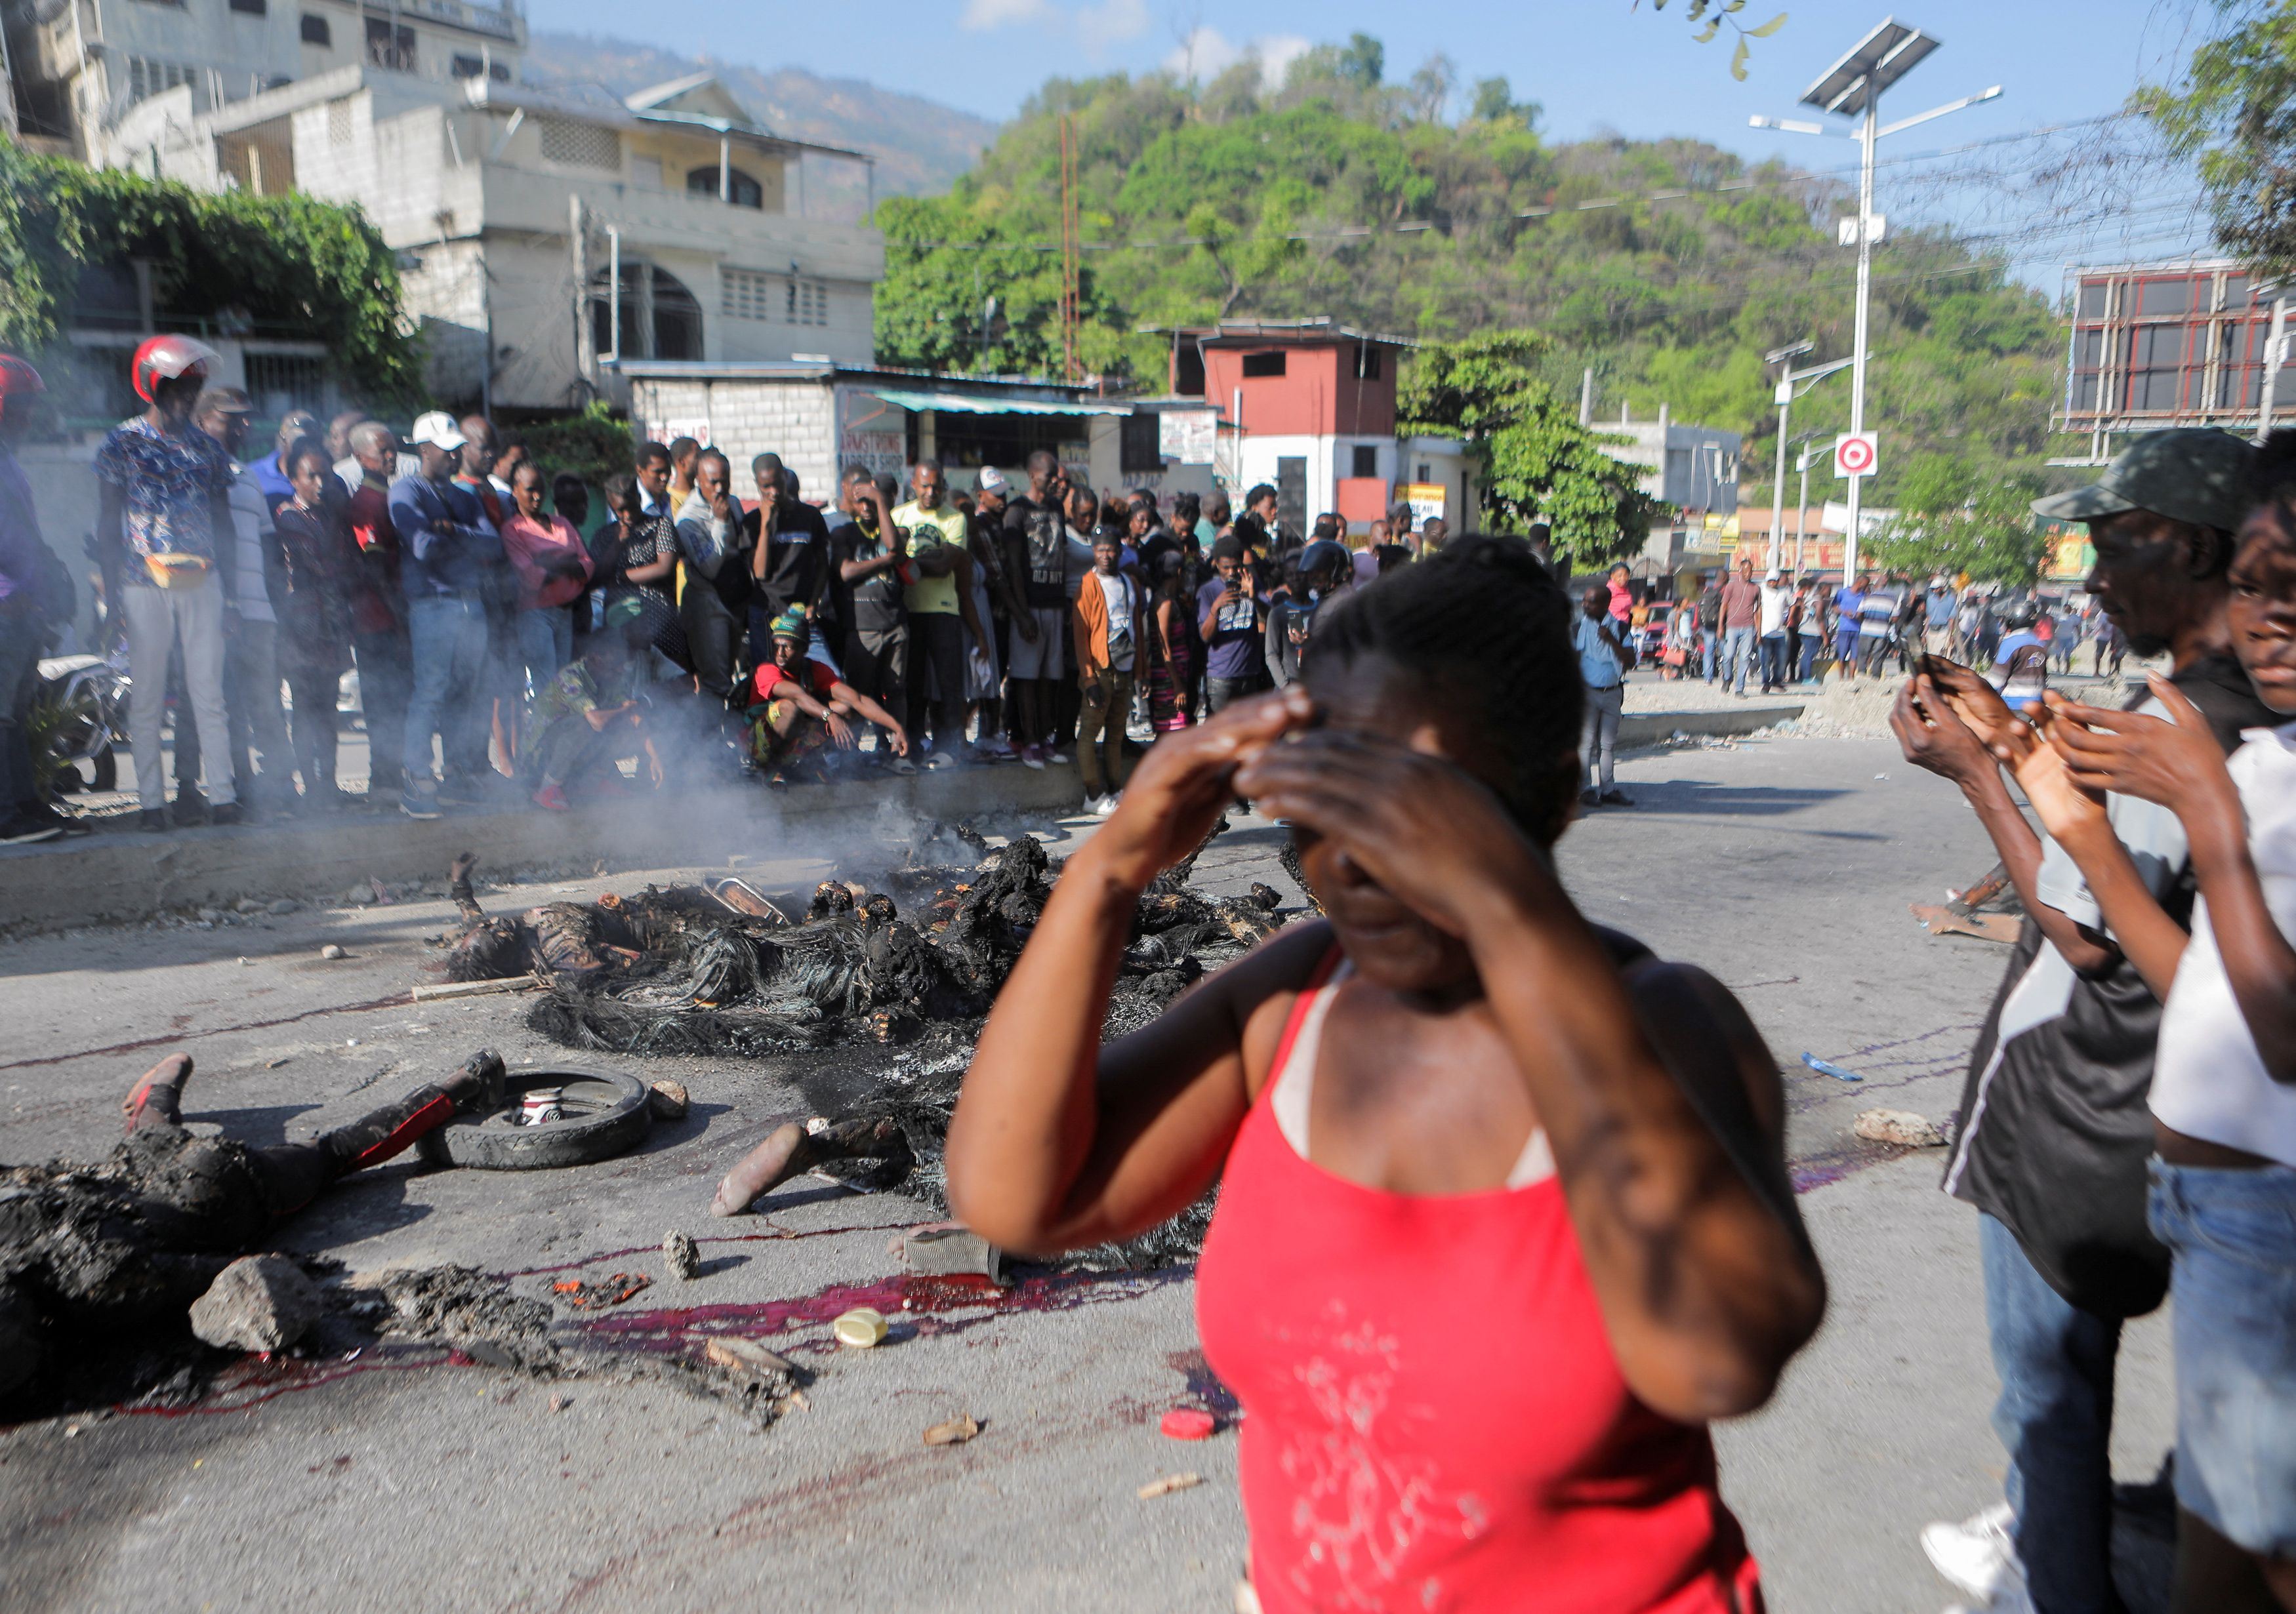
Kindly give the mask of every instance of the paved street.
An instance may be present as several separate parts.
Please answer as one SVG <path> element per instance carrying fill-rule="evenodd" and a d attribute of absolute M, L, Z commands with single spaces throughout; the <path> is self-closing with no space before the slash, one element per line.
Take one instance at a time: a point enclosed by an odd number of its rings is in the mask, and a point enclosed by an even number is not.
<path fill-rule="evenodd" d="M 1232 1434 L 1183 1446 L 1156 1432 L 1158 1413 L 1202 1388 L 1185 1274 L 1022 1287 L 1004 1307 L 912 1311 L 889 1349 L 839 1353 L 825 1324 L 844 1306 L 900 1293 L 886 1232 L 921 1218 L 899 1194 L 861 1198 L 801 1178 L 753 1218 L 713 1224 L 704 1208 L 723 1168 L 770 1127 L 807 1110 L 783 1068 L 665 1060 L 623 1063 L 688 1084 L 695 1112 L 619 1161 L 533 1176 L 429 1170 L 407 1159 L 346 1186 L 288 1229 L 282 1243 L 362 1269 L 452 1261 L 514 1276 L 518 1292 L 545 1297 L 554 1277 L 648 1270 L 657 1284 L 591 1329 L 650 1312 L 648 1335 L 675 1340 L 682 1307 L 731 1307 L 816 1375 L 808 1403 L 767 1432 L 656 1377 L 548 1384 L 422 1355 L 250 1372 L 227 1393 L 184 1415 L 94 1414 L 0 1431 L 0 1606 L 72 1610 L 704 1608 L 1226 1610 L 1243 1553 Z M 1999 1494 L 1972 1214 L 1937 1192 L 1938 1153 L 1900 1157 L 1850 1137 L 1856 1111 L 1881 1104 L 1945 1120 L 2005 950 L 1966 938 L 1929 939 L 1906 912 L 1985 872 L 1990 851 L 1950 788 L 1907 767 L 1887 741 L 1782 739 L 1640 754 L 1620 766 L 1636 808 L 1600 812 L 1565 839 L 1563 873 L 1589 914 L 1711 970 L 1743 997 L 1788 1073 L 1797 1176 L 1833 1290 L 1829 1322 L 1769 1409 L 1720 1430 L 1725 1494 L 1744 1519 L 1778 1610 L 1917 1614 L 1952 1601 L 1913 1542 L 1922 1522 L 1967 1513 Z M 407 1004 L 450 904 L 435 898 L 366 910 L 319 909 L 213 930 L 131 928 L 0 944 L 0 1159 L 97 1158 L 116 1135 L 120 1093 L 168 1045 L 199 1056 L 185 1114 L 260 1143 L 335 1122 L 490 1044 L 513 1060 L 550 1055 L 512 997 Z M 2123 1479 L 2150 1479 L 2171 1435 L 2163 1319 L 2134 1326 L 2125 1350 L 2118 1462 Z M 1287 893 L 1274 826 L 1247 822 L 1205 856 L 1201 877 L 1218 889 L 1264 879 Z M 686 1287 L 659 1280 L 658 1244 L 675 1227 L 701 1238 L 705 1275 Z M 961 1411 L 985 1426 L 969 1446 L 927 1449 L 920 1431 Z M 767 864 L 750 877 L 769 887 L 818 878 L 825 864 Z M 1136 1487 L 1183 1469 L 1206 1484 L 1144 1502 Z M 580 882 L 583 893 L 677 877 L 656 869 Z M 1804 1068 L 1805 1051 L 1866 1075 L 1850 1086 Z M 564 886 L 491 893 L 500 912 Z"/>

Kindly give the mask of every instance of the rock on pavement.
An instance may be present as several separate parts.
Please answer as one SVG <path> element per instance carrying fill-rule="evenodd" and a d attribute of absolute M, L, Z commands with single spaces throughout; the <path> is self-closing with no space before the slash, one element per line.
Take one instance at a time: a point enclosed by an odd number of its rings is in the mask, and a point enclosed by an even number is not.
<path fill-rule="evenodd" d="M 324 1301 L 316 1287 L 292 1261 L 278 1255 L 243 1257 L 228 1266 L 189 1311 L 193 1333 L 204 1342 L 219 1348 L 246 1351 L 276 1351 L 296 1343 L 324 1311 Z"/>

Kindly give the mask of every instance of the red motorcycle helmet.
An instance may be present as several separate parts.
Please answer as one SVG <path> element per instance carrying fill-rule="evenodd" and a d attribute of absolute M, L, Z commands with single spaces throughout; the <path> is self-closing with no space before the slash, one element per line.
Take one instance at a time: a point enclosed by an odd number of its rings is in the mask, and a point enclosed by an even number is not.
<path fill-rule="evenodd" d="M 0 420 L 5 420 L 12 409 L 20 410 L 45 393 L 45 383 L 38 371 L 29 362 L 13 355 L 0 353 Z"/>
<path fill-rule="evenodd" d="M 137 347 L 132 363 L 132 381 L 137 396 L 147 403 L 154 402 L 158 382 L 181 378 L 196 369 L 206 378 L 220 362 L 220 355 L 206 345 L 184 335 L 171 333 L 152 337 Z"/>

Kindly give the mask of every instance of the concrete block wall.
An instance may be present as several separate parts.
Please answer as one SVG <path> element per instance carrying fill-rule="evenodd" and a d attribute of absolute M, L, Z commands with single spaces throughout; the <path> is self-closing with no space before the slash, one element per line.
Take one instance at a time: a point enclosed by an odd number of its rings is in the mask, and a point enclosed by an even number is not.
<path fill-rule="evenodd" d="M 761 452 L 775 452 L 800 479 L 802 496 L 812 502 L 833 503 L 836 472 L 832 389 L 827 380 L 794 379 L 788 381 L 641 381 L 634 383 L 631 407 L 634 429 L 642 436 L 660 436 L 665 422 L 709 422 L 712 443 L 733 460 L 736 489 L 746 498 L 752 487 L 748 469 L 750 459 Z"/>

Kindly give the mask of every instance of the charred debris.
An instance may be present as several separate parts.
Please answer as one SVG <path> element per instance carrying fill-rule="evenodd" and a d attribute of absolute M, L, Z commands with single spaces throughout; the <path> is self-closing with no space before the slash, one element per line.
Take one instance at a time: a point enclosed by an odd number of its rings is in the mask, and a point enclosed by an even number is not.
<path fill-rule="evenodd" d="M 531 1028 L 567 1047 L 611 1054 L 732 1057 L 776 1062 L 816 1109 L 842 1123 L 893 1121 L 900 1137 L 885 1155 L 823 1170 L 857 1188 L 906 1187 L 946 1212 L 941 1144 L 981 1023 L 1039 918 L 1058 871 L 1041 841 L 1024 833 L 995 848 L 969 824 L 931 827 L 904 864 L 884 874 L 877 889 L 831 880 L 818 886 L 800 920 L 734 879 L 538 906 L 512 920 L 487 917 L 470 896 L 468 860 L 457 860 L 455 892 L 468 928 L 449 945 L 447 972 L 461 980 L 534 975 L 545 987 L 528 1013 Z M 1223 820 L 1189 857 L 1165 873 L 1141 897 L 1104 1029 L 1111 1039 L 1144 1025 L 1202 974 L 1240 955 L 1279 928 L 1279 893 L 1257 884 L 1243 901 L 1212 897 L 1193 887 L 1195 861 L 1227 824 Z M 1144 1267 L 1193 1258 L 1209 1213 L 1203 1206 L 1131 1245 L 1086 1257 L 1087 1265 Z"/>

